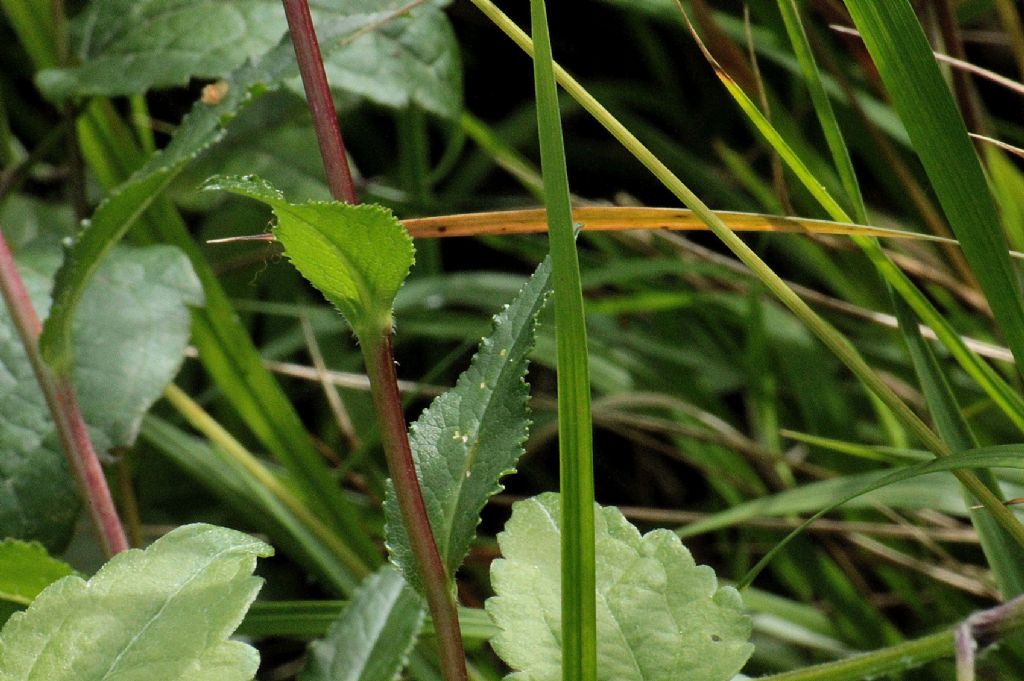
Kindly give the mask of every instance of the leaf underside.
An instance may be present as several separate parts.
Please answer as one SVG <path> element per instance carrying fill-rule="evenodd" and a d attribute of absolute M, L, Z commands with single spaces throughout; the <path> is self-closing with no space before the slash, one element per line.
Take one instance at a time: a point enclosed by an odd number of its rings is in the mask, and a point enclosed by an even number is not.
<path fill-rule="evenodd" d="M 598 679 L 610 681 L 729 681 L 743 666 L 753 650 L 750 638 L 751 620 L 744 612 L 739 593 L 730 587 L 719 587 L 712 568 L 698 565 L 674 533 L 659 529 L 642 536 L 615 507 L 596 507 L 596 531 L 598 646 Z M 488 600 L 485 608 L 502 631 L 491 642 L 496 652 L 516 671 L 508 678 L 520 681 L 561 681 L 560 553 L 559 548 L 560 522 L 559 495 L 548 493 L 516 503 L 510 520 L 498 538 L 503 557 L 492 564 L 491 577 L 496 595 Z"/>
<path fill-rule="evenodd" d="M 311 644 L 306 667 L 299 677 L 299 681 L 394 681 L 405 666 L 410 651 L 416 640 L 424 618 L 423 602 L 399 574 L 388 565 L 365 580 L 324 638 Z"/>
<path fill-rule="evenodd" d="M 116 555 L 88 582 L 76 576 L 66 577 L 46 588 L 26 611 L 13 615 L 0 633 L 0 681 L 127 681 L 159 679 L 169 681 L 248 681 L 255 673 L 260 659 L 256 650 L 243 643 L 225 640 L 237 627 L 263 582 L 251 575 L 257 558 L 272 555 L 270 546 L 238 531 L 206 525 L 187 525 L 174 530 L 144 551 L 132 550 Z"/>

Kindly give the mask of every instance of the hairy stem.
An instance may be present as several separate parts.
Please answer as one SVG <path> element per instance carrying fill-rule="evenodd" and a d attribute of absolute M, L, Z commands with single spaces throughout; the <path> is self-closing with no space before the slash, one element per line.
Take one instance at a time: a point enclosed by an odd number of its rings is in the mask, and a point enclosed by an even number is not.
<path fill-rule="evenodd" d="M 454 596 L 430 526 L 412 455 L 394 365 L 390 328 L 385 333 L 357 333 L 363 353 L 389 471 L 395 486 L 401 513 L 421 576 L 427 602 L 436 628 L 441 668 L 446 681 L 467 681 L 468 674 Z M 306 0 L 283 0 L 299 67 L 331 192 L 336 199 L 354 203 L 358 202 L 334 106 Z"/>
<path fill-rule="evenodd" d="M 334 104 L 327 79 L 319 46 L 313 26 L 307 0 L 282 0 L 313 124 L 318 141 L 329 187 L 334 198 L 350 203 L 358 202 L 355 188 Z"/>
<path fill-rule="evenodd" d="M 427 601 L 436 630 L 441 668 L 446 681 L 464 681 L 468 679 L 464 652 L 456 607 L 445 566 L 440 556 L 423 499 L 408 438 L 393 356 L 391 333 L 387 332 L 376 338 L 361 337 L 360 341 L 371 386 L 371 391 L 381 433 L 381 439 L 402 517 L 416 560 Z"/>
<path fill-rule="evenodd" d="M 105 476 L 88 435 L 87 427 L 78 406 L 70 376 L 55 376 L 39 354 L 38 341 L 42 326 L 15 265 L 14 258 L 1 231 L 0 234 L 0 288 L 14 326 L 17 330 L 55 423 L 62 446 L 79 487 L 80 494 L 99 536 L 104 553 L 109 557 L 130 547 L 109 490 Z"/>

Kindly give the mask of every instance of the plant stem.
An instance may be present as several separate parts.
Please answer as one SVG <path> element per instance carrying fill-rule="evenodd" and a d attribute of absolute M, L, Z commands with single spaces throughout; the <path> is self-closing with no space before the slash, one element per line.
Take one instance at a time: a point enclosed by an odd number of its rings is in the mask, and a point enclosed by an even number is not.
<path fill-rule="evenodd" d="M 445 681 L 464 681 L 468 680 L 465 657 L 455 602 L 446 569 L 438 551 L 422 495 L 408 438 L 393 356 L 391 332 L 387 331 L 376 337 L 364 333 L 359 338 L 371 386 L 371 391 L 381 433 L 381 439 L 402 517 L 420 573 L 426 598 L 436 630 L 441 667 Z"/>
<path fill-rule="evenodd" d="M 42 326 L 16 267 L 13 256 L 4 237 L 0 231 L 0 288 L 12 321 L 20 337 L 52 416 L 64 451 L 77 482 L 81 496 L 99 536 L 104 553 L 109 557 L 130 548 L 110 493 L 105 476 L 88 435 L 87 427 L 77 404 L 70 376 L 56 377 L 43 360 L 39 352 L 38 342 Z"/>
<path fill-rule="evenodd" d="M 441 670 L 446 681 L 467 681 L 468 674 L 454 596 L 449 587 L 449 579 L 432 532 L 412 456 L 394 365 L 391 330 L 357 333 L 369 378 L 383 446 L 403 519 L 420 572 L 426 598 L 436 628 Z M 286 13 L 299 67 L 331 192 L 336 199 L 354 203 L 358 201 L 323 63 L 306 0 L 282 0 Z"/>
<path fill-rule="evenodd" d="M 857 655 L 844 659 L 788 672 L 761 677 L 756 681 L 856 681 L 909 670 L 934 660 L 951 657 L 956 653 L 958 631 L 966 630 L 969 638 L 981 649 L 993 644 L 1000 638 L 1021 628 L 1024 623 L 1024 595 L 1007 602 L 972 615 L 963 623 L 936 633 L 889 647 Z"/>
<path fill-rule="evenodd" d="M 327 79 L 307 0 L 282 0 L 313 124 L 317 137 L 329 187 L 334 198 L 350 203 L 358 202 L 355 188 L 333 100 Z"/>

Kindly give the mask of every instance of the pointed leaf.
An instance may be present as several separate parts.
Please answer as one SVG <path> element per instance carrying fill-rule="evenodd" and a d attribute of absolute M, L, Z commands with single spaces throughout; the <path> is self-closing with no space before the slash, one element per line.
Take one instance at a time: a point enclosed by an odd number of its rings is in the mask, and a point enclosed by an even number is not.
<path fill-rule="evenodd" d="M 324 639 L 312 643 L 306 669 L 299 675 L 299 681 L 394 681 L 403 669 L 423 622 L 424 612 L 421 599 L 393 568 L 387 566 L 367 578 L 353 596 L 352 600 L 331 627 Z"/>
<path fill-rule="evenodd" d="M 740 594 L 730 587 L 718 587 L 713 569 L 698 565 L 674 533 L 659 529 L 642 536 L 615 507 L 595 507 L 598 628 L 598 679 L 610 681 L 678 681 L 730 681 L 752 654 L 750 617 L 744 614 Z M 510 520 L 498 538 L 503 558 L 492 563 L 491 576 L 496 595 L 485 606 L 502 632 L 491 641 L 495 651 L 518 673 L 509 677 L 533 681 L 561 681 L 561 633 L 559 543 L 559 496 L 549 493 L 516 503 Z"/>
<path fill-rule="evenodd" d="M 45 678 L 49 681 L 125 681 L 137 679 L 247 681 L 253 677 L 259 662 L 258 652 L 246 645 L 224 640 L 235 630 L 263 582 L 252 575 L 257 556 L 270 556 L 273 550 L 262 542 L 233 530 L 206 525 L 191 525 L 177 528 L 144 551 L 132 550 L 115 556 L 88 582 L 76 576 L 66 577 L 46 588 L 26 611 L 13 615 L 0 633 L 0 681 L 26 681 Z"/>
<path fill-rule="evenodd" d="M 389 330 L 392 325 L 391 311 L 395 295 L 407 276 L 413 261 L 412 239 L 391 212 L 382 206 L 321 202 L 291 204 L 270 184 L 255 176 L 211 178 L 205 188 L 228 191 L 258 200 L 271 206 L 279 219 L 273 233 L 285 248 L 285 253 L 299 271 L 342 313 L 359 336 Z"/>
<path fill-rule="evenodd" d="M 493 333 L 483 340 L 469 367 L 459 378 L 455 387 L 436 399 L 410 428 L 410 442 L 424 499 L 439 552 L 450 577 L 454 577 L 473 540 L 481 511 L 488 498 L 504 488 L 498 480 L 513 470 L 522 453 L 529 426 L 527 403 L 529 392 L 525 379 L 529 354 L 533 347 L 537 316 L 547 299 L 551 272 L 549 260 L 544 260 L 511 305 L 495 316 Z M 385 505 L 387 517 L 387 542 L 392 560 L 410 583 L 419 588 L 418 572 L 393 489 L 389 483 Z"/>

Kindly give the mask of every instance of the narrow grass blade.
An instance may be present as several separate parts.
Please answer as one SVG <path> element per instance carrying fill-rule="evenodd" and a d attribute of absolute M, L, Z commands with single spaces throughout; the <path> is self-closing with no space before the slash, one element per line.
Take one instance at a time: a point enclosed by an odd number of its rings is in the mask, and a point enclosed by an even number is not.
<path fill-rule="evenodd" d="M 237 634 L 256 637 L 277 636 L 311 638 L 325 635 L 331 625 L 340 615 L 347 602 L 318 600 L 314 601 L 258 601 L 250 609 L 238 630 Z M 485 642 L 500 631 L 483 609 L 477 608 L 459 607 L 460 626 L 465 641 Z M 424 623 L 423 634 L 430 635 L 435 633 L 432 621 L 428 617 Z"/>
<path fill-rule="evenodd" d="M 849 152 L 824 85 L 800 17 L 799 8 L 794 0 L 776 0 L 791 42 L 811 97 L 812 102 L 846 195 L 848 205 L 852 207 L 852 214 L 859 223 L 867 224 L 867 212 Z"/>
<path fill-rule="evenodd" d="M 1024 445 L 1007 445 L 994 447 L 976 449 L 953 456 L 948 456 L 925 463 L 897 470 L 887 475 L 868 482 L 824 507 L 809 518 L 778 543 L 757 563 L 739 583 L 741 589 L 750 584 L 778 552 L 819 518 L 858 497 L 890 485 L 933 473 L 944 471 L 960 471 L 968 469 L 1009 468 L 1024 469 Z"/>
<path fill-rule="evenodd" d="M 853 235 L 854 242 L 862 249 L 885 280 L 911 307 L 924 323 L 932 328 L 938 337 L 964 369 L 1018 427 L 1024 430 L 1024 398 L 975 353 L 970 350 L 950 323 L 910 279 L 884 253 L 875 239 L 868 236 Z M 840 204 L 817 179 L 811 170 L 741 88 L 720 66 L 694 32 L 696 39 L 720 80 L 746 115 L 816 200 L 834 220 L 844 223 L 853 221 Z"/>
<path fill-rule="evenodd" d="M 357 586 L 362 575 L 349 569 L 330 546 L 317 535 L 317 531 L 301 521 L 270 490 L 264 481 L 226 454 L 222 449 L 216 448 L 157 417 L 150 415 L 144 419 L 141 435 L 142 439 L 240 514 L 255 514 L 259 516 L 260 527 L 265 529 L 273 541 L 324 583 L 328 589 L 342 595 L 351 594 Z"/>
<path fill-rule="evenodd" d="M 562 676 L 565 681 L 594 681 L 597 677 L 596 581 L 593 459 L 587 339 L 578 256 L 576 252 L 568 181 L 551 47 L 544 0 L 531 0 L 531 18 L 536 50 L 534 72 L 544 194 L 549 224 L 549 239 L 553 269 L 556 328 L 561 507 Z"/>
<path fill-rule="evenodd" d="M 607 130 L 686 206 L 698 214 L 715 234 L 811 332 L 815 334 L 848 369 L 892 410 L 895 416 L 931 450 L 938 456 L 947 456 L 952 453 L 945 444 L 876 373 L 844 336 L 817 314 L 679 178 L 576 80 L 559 66 L 554 71 L 559 82 L 571 96 Z M 1020 544 L 1024 547 L 1024 525 L 985 488 L 973 473 L 962 471 L 956 474 Z M 489 0 L 472 0 L 476 6 L 529 55 L 533 55 L 534 46 L 530 38 Z"/>
<path fill-rule="evenodd" d="M 965 451 L 977 447 L 977 442 L 966 421 L 947 378 L 920 333 L 916 316 L 902 300 L 894 299 L 895 307 L 928 407 L 940 435 L 954 451 Z M 972 521 L 978 532 L 981 544 L 1003 596 L 1007 599 L 1024 592 L 1024 548 L 1014 543 L 986 510 L 974 509 L 971 514 Z M 1004 499 L 994 474 L 988 470 L 978 470 L 977 476 L 1000 500 Z M 965 492 L 967 506 L 973 509 L 978 501 Z"/>
<path fill-rule="evenodd" d="M 907 303 L 893 295 L 893 301 L 902 333 L 909 347 L 917 375 L 939 434 L 953 451 L 962 451 L 977 445 L 945 376 L 921 335 L 917 318 Z M 854 206 L 854 217 L 858 222 L 867 223 L 867 214 L 849 154 L 824 87 L 800 19 L 799 10 L 794 0 L 777 0 L 792 46 L 800 64 L 817 114 L 849 201 Z M 971 519 L 978 530 L 982 545 L 1004 596 L 1009 597 L 1019 594 L 1024 587 L 1024 547 L 1015 544 L 987 512 L 974 512 Z M 978 470 L 978 478 L 997 498 L 1003 499 L 992 471 Z M 869 256 L 879 262 L 883 257 L 875 240 L 861 239 L 869 248 Z M 1000 382 L 988 382 L 994 388 L 1006 394 L 1017 395 L 1015 391 L 1005 389 Z M 905 290 L 918 300 L 917 294 L 901 281 Z M 1017 403 L 1013 412 L 1019 416 L 1021 404 Z M 968 507 L 976 503 L 968 494 Z"/>
<path fill-rule="evenodd" d="M 948 87 L 939 70 L 927 40 L 908 0 L 844 0 L 862 36 L 929 178 L 941 205 L 987 298 L 1020 368 L 1024 365 L 1024 306 L 1018 282 L 1006 253 L 1006 243 L 996 208 L 979 161 Z"/>

